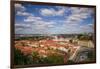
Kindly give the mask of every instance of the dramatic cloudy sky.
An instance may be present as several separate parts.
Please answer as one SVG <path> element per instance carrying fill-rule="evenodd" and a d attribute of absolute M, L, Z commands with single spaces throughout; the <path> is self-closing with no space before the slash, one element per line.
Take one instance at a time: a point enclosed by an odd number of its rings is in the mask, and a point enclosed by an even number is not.
<path fill-rule="evenodd" d="M 94 9 L 92 8 L 77 7 L 73 7 L 57 6 L 50 6 L 38 5 L 26 4 L 28 3 L 22 4 L 16 3 L 15 6 L 15 33 L 18 34 L 65 34 L 78 33 L 93 32 L 94 16 Z"/>

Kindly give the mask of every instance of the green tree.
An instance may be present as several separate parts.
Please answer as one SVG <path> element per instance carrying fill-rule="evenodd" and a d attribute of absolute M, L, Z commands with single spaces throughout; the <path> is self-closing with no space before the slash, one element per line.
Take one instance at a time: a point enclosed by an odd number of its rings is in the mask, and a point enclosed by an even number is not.
<path fill-rule="evenodd" d="M 21 65 L 32 64 L 33 62 L 32 63 L 32 58 L 28 55 L 26 56 L 19 50 L 15 48 L 14 49 L 14 62 L 15 60 L 14 64 L 17 65 Z"/>
<path fill-rule="evenodd" d="M 45 58 L 45 59 L 47 63 L 56 64 L 63 63 L 64 61 L 62 56 L 60 55 L 58 55 L 54 54 L 56 55 L 51 55 Z"/>

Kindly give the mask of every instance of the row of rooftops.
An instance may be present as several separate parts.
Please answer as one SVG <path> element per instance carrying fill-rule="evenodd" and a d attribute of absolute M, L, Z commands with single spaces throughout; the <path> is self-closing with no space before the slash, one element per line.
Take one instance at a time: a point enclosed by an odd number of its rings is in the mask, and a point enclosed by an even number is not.
<path fill-rule="evenodd" d="M 60 41 L 46 40 L 35 41 L 29 40 L 18 40 L 20 41 L 15 41 L 15 48 L 19 49 L 19 51 L 20 49 L 23 54 L 24 52 L 24 55 L 28 55 L 32 54 L 33 51 L 38 52 L 39 56 L 41 56 L 45 57 L 52 54 L 57 54 L 65 56 L 66 54 L 68 57 L 68 54 L 73 55 L 73 54 L 76 50 L 78 47 L 79 46 L 75 46 L 72 44 L 68 43 L 64 41 Z M 60 43 L 61 42 L 63 43 Z"/>

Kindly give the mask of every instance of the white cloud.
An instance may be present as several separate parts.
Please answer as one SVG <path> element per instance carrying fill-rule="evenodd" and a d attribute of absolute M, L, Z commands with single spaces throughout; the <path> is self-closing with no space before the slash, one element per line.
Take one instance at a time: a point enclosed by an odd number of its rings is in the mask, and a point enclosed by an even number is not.
<path fill-rule="evenodd" d="M 92 26 L 90 23 L 88 26 L 83 24 L 83 26 L 80 25 L 80 24 L 83 20 L 88 18 L 89 17 L 90 17 L 93 12 L 93 9 L 89 8 L 82 8 L 70 7 L 72 8 L 59 7 L 57 6 L 58 9 L 51 8 L 47 9 L 49 8 L 44 8 L 40 9 L 40 14 L 44 16 L 60 16 L 64 15 L 62 16 L 66 19 L 65 20 L 63 19 L 56 20 L 56 19 L 46 21 L 48 20 L 44 19 L 41 17 L 33 15 L 30 13 L 23 11 L 17 11 L 17 15 L 24 16 L 28 16 L 26 17 L 25 18 L 23 22 L 25 22 L 20 24 L 19 23 L 15 25 L 15 28 L 20 31 L 21 30 L 22 30 L 27 33 L 28 30 L 28 34 L 30 30 L 31 33 L 36 33 L 34 34 L 39 33 L 37 34 L 45 33 L 43 34 L 50 33 L 56 33 L 54 34 L 59 33 L 57 34 L 62 33 L 66 33 L 64 34 L 69 33 L 76 33 L 87 32 L 92 31 L 90 26 Z M 66 16 L 67 14 L 67 12 L 65 16 L 64 13 L 68 11 L 70 11 L 70 13 L 68 12 L 68 16 Z M 27 29 L 32 28 L 29 30 Z M 59 23 L 58 25 L 56 24 Z M 59 24 L 62 23 L 61 25 Z M 58 21 L 60 22 L 57 22 Z"/>
<path fill-rule="evenodd" d="M 41 33 L 44 32 L 48 32 L 45 30 L 49 30 L 49 29 L 54 27 L 54 22 L 52 21 L 46 21 L 41 18 L 42 17 L 32 16 L 28 16 L 25 20 L 24 18 L 24 22 L 29 23 L 27 24 L 31 24 L 31 26 L 32 30 L 39 31 L 41 31 Z"/>
<path fill-rule="evenodd" d="M 36 29 L 44 29 L 42 30 L 47 29 L 55 27 L 54 26 L 53 22 L 40 21 L 36 21 L 36 25 L 35 23 Z"/>
<path fill-rule="evenodd" d="M 32 16 L 34 14 L 24 11 L 27 9 L 21 4 L 16 3 L 15 5 L 15 9 L 16 15 L 21 16 Z"/>
<path fill-rule="evenodd" d="M 92 26 L 91 28 L 89 25 L 82 25 L 84 26 L 80 26 L 80 28 L 82 31 L 83 32 L 93 32 Z"/>
<path fill-rule="evenodd" d="M 24 11 L 27 9 L 21 4 L 16 3 L 15 5 L 15 9 L 16 15 L 21 16 L 32 16 L 34 14 Z"/>
<path fill-rule="evenodd" d="M 25 7 L 20 4 L 16 3 L 15 5 L 15 9 L 16 11 L 20 10 L 21 11 L 25 11 L 27 9 Z"/>
<path fill-rule="evenodd" d="M 61 6 L 57 6 L 55 7 L 59 10 L 57 12 L 56 10 L 56 15 L 64 15 L 65 12 L 69 12 L 69 8 L 67 7 Z"/>
<path fill-rule="evenodd" d="M 34 14 L 24 11 L 27 9 L 21 4 L 16 3 L 15 6 L 15 11 L 16 15 L 21 16 L 32 16 Z"/>
<path fill-rule="evenodd" d="M 54 8 L 48 8 L 50 9 L 44 8 L 40 9 L 40 11 L 41 15 L 46 16 L 62 16 L 63 15 L 65 11 L 65 7 L 55 7 L 59 10 L 55 10 Z"/>
<path fill-rule="evenodd" d="M 83 8 L 71 7 L 70 9 L 71 13 L 70 16 L 67 17 L 66 23 L 79 23 L 85 19 L 89 17 L 90 17 L 93 12 L 93 9 L 89 8 Z"/>
<path fill-rule="evenodd" d="M 94 24 L 88 24 L 88 26 L 92 28 L 93 30 L 94 28 Z"/>
<path fill-rule="evenodd" d="M 54 22 L 52 21 L 46 21 L 41 18 L 42 17 L 32 16 L 28 16 L 25 20 L 24 18 L 24 22 L 31 23 L 35 25 L 37 29 L 38 28 L 42 28 L 45 27 L 43 28 L 49 27 L 47 28 L 53 27 Z"/>
<path fill-rule="evenodd" d="M 30 28 L 30 24 L 20 23 L 16 23 L 15 26 L 15 28 Z"/>
<path fill-rule="evenodd" d="M 63 26 L 65 28 L 63 29 L 67 29 L 63 32 L 68 33 L 66 32 L 71 33 L 78 33 L 89 32 L 93 32 L 93 30 L 91 26 L 92 25 L 94 24 L 91 24 L 91 23 L 87 25 L 86 23 L 86 25 L 84 24 L 80 25 L 80 23 L 84 23 L 81 21 L 83 21 L 89 17 L 91 17 L 91 14 L 93 14 L 93 9 L 91 8 L 83 8 L 71 7 L 70 10 L 71 14 L 68 16 L 67 17 Z"/>
<path fill-rule="evenodd" d="M 17 14 L 15 15 L 24 16 L 32 16 L 33 14 L 27 12 L 17 11 Z"/>
<path fill-rule="evenodd" d="M 55 13 L 55 10 L 51 8 L 52 9 L 48 9 L 44 8 L 46 9 L 41 9 L 40 11 L 43 16 L 49 16 L 53 15 L 54 17 Z"/>
<path fill-rule="evenodd" d="M 25 20 L 24 18 L 24 22 L 30 22 L 39 21 L 43 19 L 40 17 L 32 16 L 28 16 Z"/>
<path fill-rule="evenodd" d="M 80 7 L 82 8 L 78 7 L 72 7 L 70 8 L 72 13 L 74 14 L 81 13 L 92 13 L 93 12 L 93 8 L 84 8 Z"/>
<path fill-rule="evenodd" d="M 31 25 L 30 24 L 20 23 L 15 23 L 15 33 L 18 34 L 23 34 L 27 33 L 27 30 L 29 33 L 29 29 L 31 32 Z"/>
<path fill-rule="evenodd" d="M 54 27 L 54 23 L 53 22 L 49 22 L 41 20 L 36 20 L 38 21 L 34 21 L 30 24 L 32 24 L 33 29 L 40 30 L 42 31 L 49 30 L 49 29 Z"/>

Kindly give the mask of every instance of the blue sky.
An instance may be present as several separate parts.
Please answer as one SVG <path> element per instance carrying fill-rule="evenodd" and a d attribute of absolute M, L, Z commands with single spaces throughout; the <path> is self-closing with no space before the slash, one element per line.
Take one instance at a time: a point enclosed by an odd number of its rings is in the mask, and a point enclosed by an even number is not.
<path fill-rule="evenodd" d="M 94 18 L 94 9 L 92 8 L 76 7 L 59 6 L 55 6 L 41 5 L 33 5 L 28 3 L 27 5 L 27 3 L 23 4 L 16 3 L 15 6 L 15 34 L 65 34 L 80 33 L 84 33 L 93 32 Z"/>

